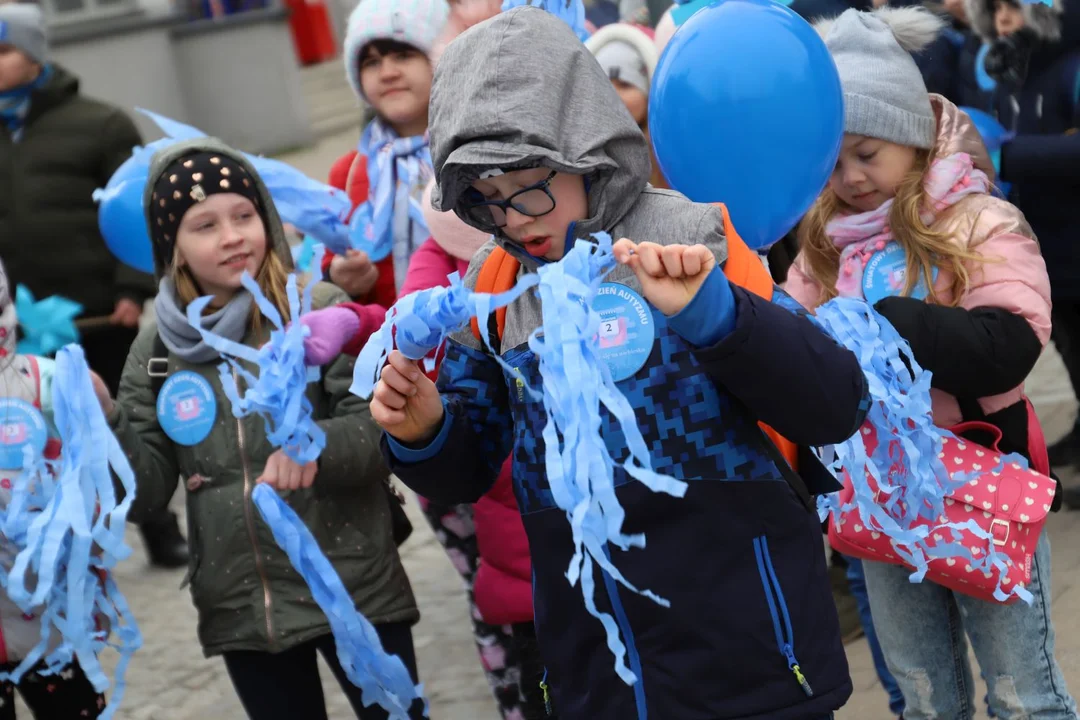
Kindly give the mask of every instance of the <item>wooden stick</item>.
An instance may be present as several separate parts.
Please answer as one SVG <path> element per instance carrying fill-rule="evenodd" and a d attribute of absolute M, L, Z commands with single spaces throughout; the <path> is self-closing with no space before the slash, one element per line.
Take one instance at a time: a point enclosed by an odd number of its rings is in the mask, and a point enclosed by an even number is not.
<path fill-rule="evenodd" d="M 74 324 L 79 331 L 92 330 L 111 325 L 111 316 L 104 316 L 98 316 L 76 319 Z"/>

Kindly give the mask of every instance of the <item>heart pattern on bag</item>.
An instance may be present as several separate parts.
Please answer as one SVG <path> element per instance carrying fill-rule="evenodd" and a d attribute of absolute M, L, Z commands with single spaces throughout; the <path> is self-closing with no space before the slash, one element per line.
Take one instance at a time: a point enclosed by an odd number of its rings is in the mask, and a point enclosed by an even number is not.
<path fill-rule="evenodd" d="M 1008 568 L 1001 580 L 1002 587 L 1025 587 L 1030 581 L 1031 563 L 1027 559 L 1032 555 L 1051 507 L 1043 498 L 1054 497 L 1056 480 L 1011 461 L 1004 463 L 997 452 L 954 437 L 946 437 L 940 458 L 949 458 L 948 470 L 955 476 L 971 478 L 944 499 L 945 523 L 939 517 L 938 524 L 963 524 L 972 522 L 992 537 L 993 541 L 977 536 L 967 529 L 959 531 L 959 544 L 970 553 L 930 560 L 925 579 L 962 593 L 996 603 L 993 594 L 998 585 L 998 569 L 990 571 L 973 564 L 973 560 L 983 560 L 990 552 L 991 543 Z M 840 552 L 859 558 L 908 565 L 895 557 L 891 538 L 867 526 L 868 533 L 859 532 L 865 527 L 857 508 L 841 513 L 841 519 L 861 522 L 852 534 L 849 523 L 838 531 L 833 520 L 828 523 L 830 545 Z M 953 545 L 956 531 L 949 529 L 932 533 L 927 539 L 927 546 Z M 850 479 L 846 477 L 840 495 L 840 508 L 853 503 L 854 491 Z M 867 433 L 864 426 L 862 435 L 869 453 L 876 445 L 875 432 Z M 868 476 L 867 481 L 871 491 L 877 492 L 875 480 Z M 930 526 L 929 522 L 920 517 L 915 527 Z M 885 494 L 877 493 L 879 504 L 886 507 Z M 1016 595 L 1010 595 L 1005 604 L 1016 602 Z M 990 462 L 976 462 L 989 455 Z M 891 476 L 888 482 L 898 484 Z"/>

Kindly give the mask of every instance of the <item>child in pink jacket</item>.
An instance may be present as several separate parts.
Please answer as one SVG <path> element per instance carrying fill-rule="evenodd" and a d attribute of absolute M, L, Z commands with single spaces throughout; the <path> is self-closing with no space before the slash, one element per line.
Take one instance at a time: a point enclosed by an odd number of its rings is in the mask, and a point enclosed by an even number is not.
<path fill-rule="evenodd" d="M 922 8 L 885 8 L 872 12 L 849 11 L 816 25 L 837 64 L 845 99 L 845 136 L 829 185 L 799 226 L 800 252 L 789 274 L 785 290 L 809 310 L 836 296 L 863 298 L 884 316 L 908 342 L 915 362 L 931 372 L 935 424 L 946 427 L 973 420 L 989 422 L 1002 430 L 1001 450 L 1030 456 L 1042 437 L 1022 386 L 1050 335 L 1050 291 L 1046 268 L 1032 230 L 1016 207 L 991 195 L 994 167 L 970 118 L 942 97 L 929 94 L 910 54 L 932 41 L 943 22 Z M 989 686 L 989 706 L 993 716 L 1076 719 L 1076 707 L 1054 658 L 1054 635 L 1050 619 L 1050 557 L 1048 537 L 1044 532 L 1033 559 L 1031 590 L 1035 602 L 1007 606 L 955 593 L 931 582 L 910 583 L 906 567 L 869 561 L 863 563 L 873 622 L 884 656 L 904 695 L 906 718 L 967 717 L 972 713 L 974 686 L 967 660 L 966 633 Z"/>

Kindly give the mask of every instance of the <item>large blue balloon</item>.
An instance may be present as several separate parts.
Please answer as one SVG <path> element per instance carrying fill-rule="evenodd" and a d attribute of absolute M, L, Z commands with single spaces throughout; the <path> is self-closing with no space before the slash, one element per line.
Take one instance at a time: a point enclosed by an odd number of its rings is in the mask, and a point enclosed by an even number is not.
<path fill-rule="evenodd" d="M 754 249 L 776 242 L 797 223 L 823 189 L 835 165 L 843 135 L 843 103 L 839 76 L 826 46 L 810 25 L 791 10 L 772 0 L 726 0 L 695 12 L 675 33 L 658 63 L 650 93 L 649 114 L 650 134 L 660 167 L 671 186 L 697 202 L 725 202 L 740 236 Z"/>
<path fill-rule="evenodd" d="M 115 257 L 125 264 L 143 272 L 154 273 L 154 265 L 152 247 L 146 223 L 143 196 L 146 180 L 145 175 L 141 179 L 133 177 L 94 193 L 99 203 L 98 217 L 100 230 L 108 247 Z"/>

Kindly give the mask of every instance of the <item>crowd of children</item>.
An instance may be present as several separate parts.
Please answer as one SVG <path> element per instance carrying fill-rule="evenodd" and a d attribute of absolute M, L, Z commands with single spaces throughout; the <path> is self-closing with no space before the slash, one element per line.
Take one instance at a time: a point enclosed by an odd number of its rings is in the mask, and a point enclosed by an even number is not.
<path fill-rule="evenodd" d="M 384 647 L 419 681 L 411 628 L 420 616 L 399 554 L 401 511 L 388 483 L 391 473 L 418 494 L 425 517 L 462 580 L 478 654 L 502 718 L 824 720 L 844 706 L 852 690 L 810 478 L 824 470 L 805 449 L 843 442 L 856 433 L 868 414 L 869 386 L 857 359 L 810 320 L 815 309 L 836 296 L 866 300 L 894 326 L 932 378 L 933 420 L 942 428 L 977 419 L 1001 430 L 1000 449 L 1033 458 L 1045 449 L 1023 383 L 1052 336 L 1080 390 L 1080 313 L 1067 207 L 1080 189 L 1080 43 L 1074 18 L 1060 5 L 1017 5 L 1011 0 L 950 0 L 941 8 L 792 4 L 817 27 L 835 62 L 844 94 L 844 139 L 828 185 L 768 269 L 754 265 L 756 284 L 731 271 L 746 250 L 722 207 L 698 204 L 665 187 L 648 140 L 648 95 L 659 55 L 676 28 L 670 12 L 654 40 L 641 3 L 619 2 L 623 23 L 602 27 L 584 44 L 562 20 L 534 6 L 505 10 L 486 0 L 360 0 L 349 20 L 343 55 L 349 83 L 370 116 L 357 145 L 334 163 L 328 182 L 348 194 L 368 248 L 324 257 L 310 314 L 291 318 L 285 285 L 294 263 L 273 199 L 245 156 L 211 138 L 179 142 L 155 154 L 143 196 L 158 282 L 154 319 L 133 342 L 117 388 L 94 375 L 100 406 L 137 475 L 134 520 L 161 511 L 180 480 L 186 489 L 190 589 L 205 655 L 220 656 L 245 710 L 253 720 L 327 717 L 316 657 L 322 654 L 360 719 L 386 718 L 345 676 L 327 618 L 251 503 L 259 482 L 275 487 L 304 521 Z M 613 480 L 629 529 L 648 535 L 648 547 L 608 558 L 635 586 L 662 589 L 671 611 L 599 574 L 595 602 L 617 624 L 633 685 L 616 673 L 605 630 L 565 578 L 574 540 L 547 478 L 543 405 L 517 383 L 542 387 L 538 358 L 528 342 L 544 310 L 539 295 L 524 294 L 500 313 L 456 334 L 423 362 L 392 352 L 369 401 L 350 393 L 355 356 L 398 297 L 447 284 L 455 271 L 473 288 L 521 278 L 562 259 L 575 242 L 601 230 L 613 235 L 617 266 L 605 279 L 651 314 L 653 343 L 637 364 L 614 377 L 634 412 L 654 470 L 688 483 L 683 499 L 653 494 L 617 465 Z M 974 717 L 969 642 L 989 689 L 986 701 L 994 718 L 1076 720 L 1077 711 L 1054 655 L 1049 541 L 1044 534 L 1032 559 L 1029 605 L 989 603 L 910 576 L 903 566 L 847 559 L 848 573 L 893 715 L 914 719 Z M 221 356 L 188 321 L 188 304 L 211 295 L 201 326 L 228 340 L 259 348 L 273 328 L 240 279 L 248 272 L 281 316 L 307 325 L 306 360 L 322 372 L 306 393 L 327 442 L 318 462 L 300 465 L 268 442 L 261 419 L 233 417 L 218 368 Z M 13 306 L 0 272 L 0 370 L 7 392 L 48 410 L 48 362 L 13 353 Z M 34 690 L 35 673 L 18 686 L 40 717 L 95 717 L 103 703 L 75 662 L 50 700 Z M 872 255 L 894 245 L 909 271 L 889 297 L 867 297 L 864 279 Z M 1014 135 L 993 158 L 960 104 L 991 110 Z M 5 661 L 18 660 L 22 618 L 0 601 Z M 0 92 L 6 137 L 16 140 L 27 108 Z M 1080 464 L 1080 425 L 1051 454 L 1060 465 Z M 604 436 L 613 458 L 629 451 L 621 433 Z M 0 78 L 11 46 L 0 32 Z M 594 23 L 605 6 L 588 5 Z"/>

